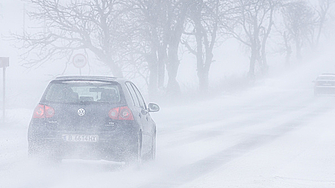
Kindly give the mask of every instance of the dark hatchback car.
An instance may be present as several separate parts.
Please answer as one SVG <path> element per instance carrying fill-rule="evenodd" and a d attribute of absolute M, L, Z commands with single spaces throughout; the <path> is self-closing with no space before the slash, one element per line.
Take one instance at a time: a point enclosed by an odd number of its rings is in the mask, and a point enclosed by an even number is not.
<path fill-rule="evenodd" d="M 135 161 L 139 162 L 143 159 L 155 159 L 156 144 L 156 125 L 150 116 L 150 112 L 155 112 L 159 111 L 159 105 L 152 103 L 146 104 L 138 88 L 131 82 L 125 79 L 111 77 L 95 76 L 73 76 L 69 77 L 58 77 L 50 82 L 34 112 L 28 130 L 28 154 L 32 156 L 37 156 L 41 155 L 49 157 L 53 160 L 60 161 L 66 158 L 91 159 L 102 159 L 114 161 Z"/>
<path fill-rule="evenodd" d="M 314 82 L 314 95 L 317 96 L 321 94 L 335 94 L 335 74 L 329 73 L 325 73 L 320 75 L 319 75 Z"/>

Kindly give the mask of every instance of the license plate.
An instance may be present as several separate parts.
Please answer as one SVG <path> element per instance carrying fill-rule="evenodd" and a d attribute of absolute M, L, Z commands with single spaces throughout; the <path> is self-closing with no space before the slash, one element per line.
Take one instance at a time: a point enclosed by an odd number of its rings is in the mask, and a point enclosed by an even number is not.
<path fill-rule="evenodd" d="M 99 138 L 99 136 L 97 135 L 88 135 L 72 134 L 63 134 L 62 137 L 63 140 L 69 142 L 98 142 Z"/>

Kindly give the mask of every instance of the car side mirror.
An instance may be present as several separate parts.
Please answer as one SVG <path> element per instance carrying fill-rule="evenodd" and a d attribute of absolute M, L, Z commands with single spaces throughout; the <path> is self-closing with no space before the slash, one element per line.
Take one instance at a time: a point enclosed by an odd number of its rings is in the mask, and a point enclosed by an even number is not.
<path fill-rule="evenodd" d="M 148 106 L 148 111 L 151 112 L 157 112 L 161 109 L 160 108 L 157 104 L 153 103 L 149 103 Z"/>

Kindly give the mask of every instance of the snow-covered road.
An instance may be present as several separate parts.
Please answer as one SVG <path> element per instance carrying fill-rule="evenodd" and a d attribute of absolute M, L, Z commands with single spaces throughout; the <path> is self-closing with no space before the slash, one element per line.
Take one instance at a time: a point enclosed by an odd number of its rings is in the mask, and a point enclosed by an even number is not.
<path fill-rule="evenodd" d="M 313 97 L 312 85 L 309 80 L 301 85 L 298 79 L 294 85 L 279 77 L 259 84 L 252 88 L 241 93 L 225 94 L 212 99 L 172 106 L 161 105 L 161 111 L 152 115 L 158 125 L 157 148 L 157 158 L 155 162 L 144 164 L 141 169 L 130 167 L 122 167 L 122 164 L 104 161 L 63 160 L 62 164 L 51 164 L 29 160 L 27 156 L 27 146 L 26 135 L 32 109 L 10 109 L 8 113 L 10 122 L 5 127 L 0 127 L 0 188 L 27 188 L 34 187 L 52 188 L 131 187 L 139 187 L 143 188 L 152 187 L 180 187 L 184 188 L 195 187 L 237 187 L 259 188 L 264 187 L 306 188 L 313 187 L 323 188 L 335 187 L 335 97 Z"/>

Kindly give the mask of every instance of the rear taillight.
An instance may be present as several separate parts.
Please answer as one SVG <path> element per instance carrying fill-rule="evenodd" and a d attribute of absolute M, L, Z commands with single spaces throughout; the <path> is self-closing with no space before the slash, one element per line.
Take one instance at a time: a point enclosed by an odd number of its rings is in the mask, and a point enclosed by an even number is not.
<path fill-rule="evenodd" d="M 111 119 L 118 120 L 134 120 L 133 116 L 130 109 L 126 106 L 122 107 L 117 107 L 110 110 L 108 114 Z"/>
<path fill-rule="evenodd" d="M 55 111 L 52 107 L 44 105 L 39 104 L 35 109 L 33 114 L 33 118 L 49 118 L 54 116 L 55 112 Z"/>

